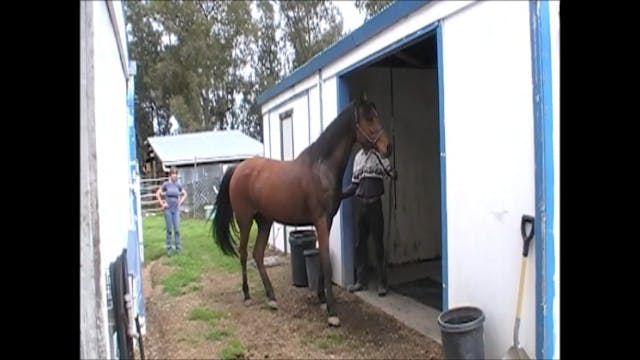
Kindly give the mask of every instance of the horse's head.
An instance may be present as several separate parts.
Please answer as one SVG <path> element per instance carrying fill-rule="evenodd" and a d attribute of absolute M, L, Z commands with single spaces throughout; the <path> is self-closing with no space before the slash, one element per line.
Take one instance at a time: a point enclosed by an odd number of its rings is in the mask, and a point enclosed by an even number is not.
<path fill-rule="evenodd" d="M 359 99 L 355 101 L 354 106 L 355 123 L 356 127 L 356 136 L 357 142 L 361 144 L 364 148 L 374 148 L 385 158 L 391 155 L 392 151 L 393 145 L 383 127 L 378 114 L 375 104 L 367 99 L 366 95 L 363 92 Z"/>

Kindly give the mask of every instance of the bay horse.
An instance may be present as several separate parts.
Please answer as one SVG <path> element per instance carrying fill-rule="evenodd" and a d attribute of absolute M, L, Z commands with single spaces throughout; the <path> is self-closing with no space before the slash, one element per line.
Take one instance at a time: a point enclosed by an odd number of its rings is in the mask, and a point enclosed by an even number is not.
<path fill-rule="evenodd" d="M 273 288 L 263 263 L 264 253 L 271 227 L 273 222 L 294 226 L 314 226 L 316 230 L 321 268 L 319 272 L 318 298 L 326 305 L 329 326 L 339 326 L 340 322 L 335 308 L 332 290 L 332 270 L 329 252 L 329 234 L 333 219 L 338 209 L 342 193 L 342 182 L 349 155 L 356 142 L 367 148 L 376 148 L 383 157 L 389 157 L 392 151 L 392 145 L 379 119 L 375 104 L 363 94 L 342 110 L 335 120 L 324 130 L 316 140 L 291 161 L 282 161 L 261 157 L 250 158 L 233 167 L 229 167 L 223 176 L 215 202 L 215 212 L 212 228 L 212 237 L 225 255 L 238 256 L 235 249 L 235 241 L 230 235 L 230 224 L 236 234 L 240 232 L 239 252 L 242 269 L 242 287 L 245 304 L 250 304 L 250 298 L 246 268 L 248 239 L 253 220 L 257 222 L 258 230 L 253 255 L 264 286 L 269 307 L 273 309 L 278 308 Z M 237 226 L 233 221 L 234 213 Z"/>

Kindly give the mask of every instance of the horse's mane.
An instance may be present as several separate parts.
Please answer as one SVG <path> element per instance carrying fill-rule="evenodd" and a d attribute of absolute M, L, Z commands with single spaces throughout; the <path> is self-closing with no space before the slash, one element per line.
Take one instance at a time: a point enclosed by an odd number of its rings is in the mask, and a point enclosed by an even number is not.
<path fill-rule="evenodd" d="M 320 158 L 328 158 L 333 152 L 341 139 L 351 133 L 351 123 L 355 121 L 353 113 L 354 101 L 348 105 L 350 106 L 345 107 L 337 117 L 320 135 L 307 149 L 309 157 L 313 160 Z"/>
<path fill-rule="evenodd" d="M 350 136 L 353 134 L 355 121 L 354 112 L 354 107 L 359 105 L 364 109 L 365 113 L 369 113 L 373 109 L 375 109 L 375 104 L 368 101 L 360 102 L 353 100 L 348 106 L 343 109 L 337 117 L 320 135 L 310 146 L 301 153 L 301 157 L 305 152 L 312 161 L 320 158 L 325 159 L 331 156 L 339 142 L 346 136 Z"/>

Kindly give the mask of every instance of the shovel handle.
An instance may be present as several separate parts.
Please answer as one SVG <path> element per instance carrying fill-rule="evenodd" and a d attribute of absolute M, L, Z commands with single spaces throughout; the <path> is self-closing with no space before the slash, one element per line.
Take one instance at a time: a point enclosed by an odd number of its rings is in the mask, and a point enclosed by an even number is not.
<path fill-rule="evenodd" d="M 523 257 L 527 257 L 528 255 L 530 243 L 533 238 L 534 234 L 534 226 L 535 222 L 533 217 L 529 215 L 523 215 L 521 223 L 521 231 L 523 239 L 524 244 L 523 245 Z M 527 222 L 531 225 L 529 233 L 527 235 Z"/>

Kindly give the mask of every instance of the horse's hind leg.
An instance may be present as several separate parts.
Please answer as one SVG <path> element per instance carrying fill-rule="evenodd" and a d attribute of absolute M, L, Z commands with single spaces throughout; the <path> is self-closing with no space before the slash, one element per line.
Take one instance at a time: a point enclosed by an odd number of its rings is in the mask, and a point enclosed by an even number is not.
<path fill-rule="evenodd" d="M 324 271 L 324 287 L 326 298 L 327 311 L 329 316 L 328 321 L 329 325 L 334 326 L 340 326 L 340 321 L 336 311 L 332 288 L 332 273 L 329 249 L 329 221 L 325 218 L 321 218 L 315 222 L 315 225 L 318 237 L 318 243 L 321 267 L 320 271 Z"/>
<path fill-rule="evenodd" d="M 272 221 L 266 219 L 259 214 L 255 218 L 258 225 L 258 233 L 256 242 L 254 247 L 253 254 L 256 264 L 264 286 L 266 295 L 268 299 L 268 305 L 273 309 L 277 309 L 278 307 L 273 288 L 265 268 L 264 265 L 264 254 L 267 243 L 269 233 L 272 225 Z"/>
<path fill-rule="evenodd" d="M 251 218 L 247 219 L 239 217 L 237 219 L 240 232 L 240 243 L 239 248 L 240 258 L 242 270 L 242 288 L 244 296 L 244 301 L 245 305 L 249 305 L 251 302 L 248 284 L 247 273 L 247 254 L 248 238 L 250 233 L 251 223 Z"/>

